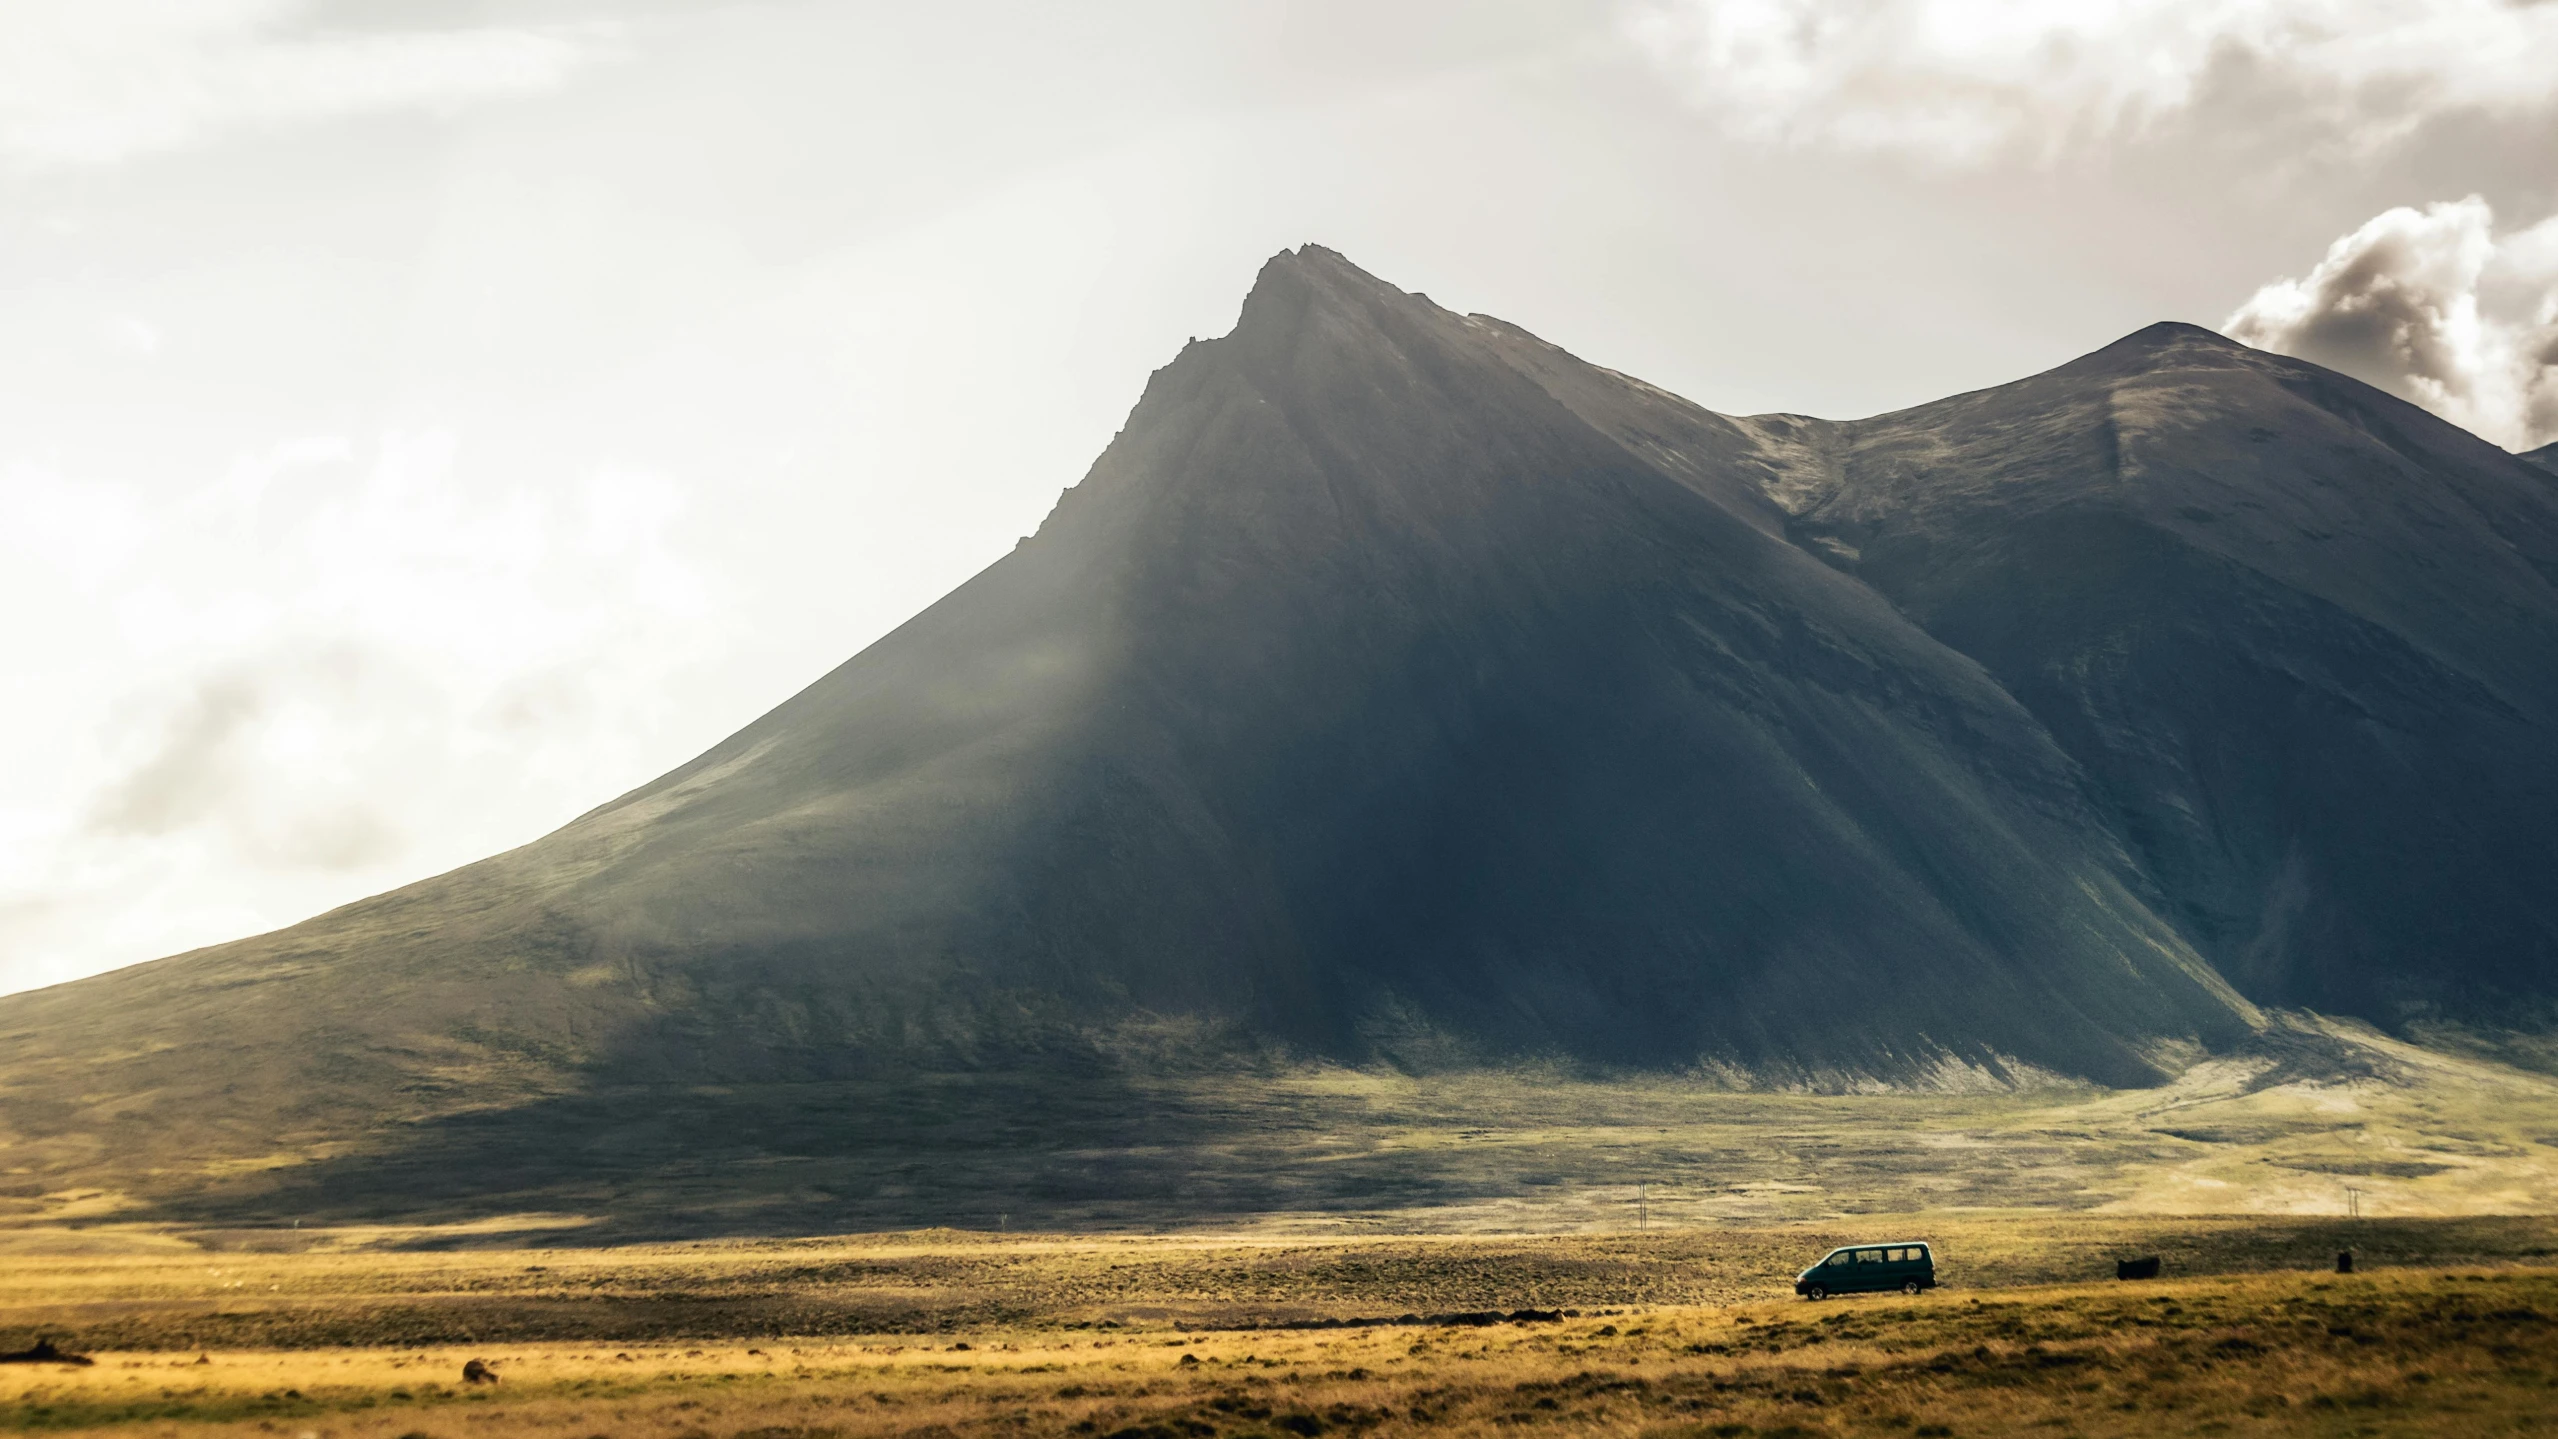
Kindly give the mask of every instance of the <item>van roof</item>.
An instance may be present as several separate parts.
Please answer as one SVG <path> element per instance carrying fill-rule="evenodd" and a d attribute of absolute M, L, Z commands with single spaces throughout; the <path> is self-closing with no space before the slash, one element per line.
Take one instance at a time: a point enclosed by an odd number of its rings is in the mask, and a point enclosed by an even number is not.
<path fill-rule="evenodd" d="M 1861 1241 L 1835 1246 L 1831 1252 L 1854 1249 L 1901 1247 L 1929 1247 L 1929 1242 L 1924 1240 L 1906 1240 L 1868 1241 Z"/>

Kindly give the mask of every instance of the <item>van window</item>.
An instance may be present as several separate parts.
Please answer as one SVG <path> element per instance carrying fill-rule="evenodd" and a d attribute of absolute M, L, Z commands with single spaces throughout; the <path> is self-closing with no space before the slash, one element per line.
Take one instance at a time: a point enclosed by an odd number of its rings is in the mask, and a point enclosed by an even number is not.
<path fill-rule="evenodd" d="M 1849 1264 L 1854 1257 L 1850 1251 L 1840 1251 L 1831 1255 L 1825 1262 L 1828 1266 L 1843 1266 Z"/>
<path fill-rule="evenodd" d="M 1857 1252 L 1856 1257 L 1859 1262 L 1876 1263 L 1883 1261 L 1884 1252 L 1880 1250 L 1862 1250 Z"/>
<path fill-rule="evenodd" d="M 1910 1251 L 1905 1248 L 1895 1248 L 1887 1251 L 1885 1256 L 1886 1262 L 1897 1263 L 1909 1262 Z"/>

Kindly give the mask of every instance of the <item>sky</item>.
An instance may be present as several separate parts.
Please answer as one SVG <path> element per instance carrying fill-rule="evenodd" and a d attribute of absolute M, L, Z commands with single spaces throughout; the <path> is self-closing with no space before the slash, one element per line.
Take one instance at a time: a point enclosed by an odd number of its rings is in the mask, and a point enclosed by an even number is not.
<path fill-rule="evenodd" d="M 1871 414 L 2034 373 L 2162 318 L 2195 322 L 2380 383 L 2511 449 L 2558 440 L 2558 0 L 1218 0 L 697 3 L 693 0 L 0 0 L 0 754 L 0 992 L 39 986 L 272 928 L 527 841 L 700 752 L 1006 553 L 1109 441 L 1146 380 L 1191 337 L 1224 333 L 1262 260 L 1311 240 L 1455 309 L 1492 313 L 1726 413 Z"/>

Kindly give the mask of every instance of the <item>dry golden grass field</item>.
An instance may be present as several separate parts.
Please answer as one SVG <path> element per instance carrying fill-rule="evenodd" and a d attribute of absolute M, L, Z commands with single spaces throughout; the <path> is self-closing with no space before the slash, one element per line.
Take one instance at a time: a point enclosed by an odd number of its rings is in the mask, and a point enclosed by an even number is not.
<path fill-rule="evenodd" d="M 1826 1093 L 1723 1089 L 1696 1076 L 1593 1076 L 1535 1069 L 1415 1075 L 1314 1065 L 1064 1080 L 1055 1075 L 922 1075 L 862 1082 L 612 1089 L 379 1127 L 361 1146 L 234 1134 L 214 1157 L 185 1148 L 186 1126 L 145 1126 L 115 1106 L 37 1120 L 0 1079 L 0 1235 L 77 1225 L 263 1232 L 286 1227 L 482 1229 L 585 1246 L 649 1240 L 924 1229 L 1142 1232 L 1207 1228 L 1302 1234 L 1601 1232 L 1634 1227 L 1641 1194 L 1655 1223 L 1765 1224 L 1843 1214 L 1994 1208 L 2138 1214 L 2342 1214 L 2358 1188 L 2370 1213 L 2440 1216 L 2551 1212 L 2558 1202 L 2558 1054 L 2414 1044 L 2344 1022 L 2293 1015 L 2252 1053 L 2203 1059 L 2165 1087 L 2121 1091 L 2063 1084 L 2017 1091 Z"/>
<path fill-rule="evenodd" d="M 253 1439 L 1373 1439 L 1519 1432 L 1620 1439 L 1763 1435 L 2483 1434 L 2531 1431 L 2558 1407 L 2558 1086 L 2539 1057 L 2429 1049 L 2338 1027 L 2286 1031 L 2284 1051 L 2201 1063 L 2159 1090 L 1906 1094 L 1735 1093 L 1687 1081 L 1309 1071 L 1163 1084 L 1072 1124 L 998 1085 L 815 1086 L 755 1112 L 811 1115 L 808 1134 L 722 1133 L 721 1093 L 652 1094 L 626 1126 L 489 1121 L 494 1135 L 409 1134 L 392 1160 L 289 1152 L 201 1171 L 148 1152 L 69 1185 L 54 1149 L 0 1137 L 0 1350 L 50 1338 L 94 1365 L 0 1365 L 0 1422 L 19 1430 Z M 1918 1299 L 1793 1300 L 1790 1274 L 1837 1242 L 1910 1237 L 1934 1241 L 1945 1287 Z M 1570 1312 L 1553 1322 L 1350 1324 L 1524 1309 Z M 548 1158 L 567 1134 L 610 1152 L 610 1173 Z M 2115 1284 L 2114 1258 L 2160 1255 L 2164 1280 Z M 473 1358 L 495 1366 L 495 1385 L 461 1382 Z"/>
<path fill-rule="evenodd" d="M 328 1232 L 264 1236 L 18 1235 L 0 1271 L 0 1341 L 16 1349 L 43 1335 L 94 1354 L 92 1366 L 0 1365 L 0 1415 L 15 1430 L 262 1439 L 591 1439 L 957 1439 L 1309 1439 L 1533 1432 L 1646 1439 L 1757 1435 L 2497 1434 L 2558 1430 L 2558 1220 L 2151 1219 L 2018 1213 L 1874 1217 L 1845 1224 L 1730 1225 L 1605 1236 L 1087 1237 L 920 1234 L 577 1250 L 415 1248 L 491 1236 Z M 1906 1234 L 1937 1243 L 1945 1287 L 1925 1295 L 1799 1301 L 1786 1288 L 1791 1271 L 1835 1241 Z M 1576 1310 L 1552 1322 L 1440 1323 L 1450 1310 Z M 2159 1282 L 2113 1283 L 2110 1259 L 2145 1252 L 2167 1261 Z M 496 1369 L 494 1385 L 461 1381 L 472 1358 Z M 2360 1273 L 2332 1274 L 2334 1250 L 2349 1244 Z"/>

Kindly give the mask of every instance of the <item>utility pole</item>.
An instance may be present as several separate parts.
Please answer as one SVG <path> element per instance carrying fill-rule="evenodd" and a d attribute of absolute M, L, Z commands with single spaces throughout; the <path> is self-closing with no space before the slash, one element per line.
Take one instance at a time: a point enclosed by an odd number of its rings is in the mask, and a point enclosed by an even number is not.
<path fill-rule="evenodd" d="M 2360 1201 L 2363 1191 L 2355 1187 L 2347 1186 L 2345 1192 L 2348 1199 L 2349 1211 L 2349 1218 L 2360 1219 Z"/>
<path fill-rule="evenodd" d="M 1638 1228 L 1644 1230 L 1648 1230 L 1648 1182 L 1638 1182 Z"/>

